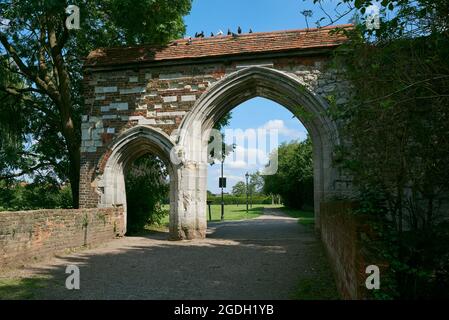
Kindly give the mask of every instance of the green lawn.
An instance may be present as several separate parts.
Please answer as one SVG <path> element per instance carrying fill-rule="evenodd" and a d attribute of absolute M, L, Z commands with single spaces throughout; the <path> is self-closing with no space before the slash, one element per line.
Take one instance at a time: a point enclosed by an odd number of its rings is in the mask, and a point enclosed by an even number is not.
<path fill-rule="evenodd" d="M 42 277 L 34 277 L 32 278 L 26 278 L 22 279 L 18 278 L 8 279 L 0 279 L 0 300 L 22 300 L 27 299 L 27 300 L 36 298 L 36 292 L 40 289 L 47 287 L 49 282 L 48 278 Z"/>
<path fill-rule="evenodd" d="M 267 205 L 254 205 L 248 209 L 248 214 L 246 211 L 246 205 L 225 205 L 225 213 L 224 215 L 225 221 L 233 221 L 253 219 L 258 217 L 263 214 L 263 208 L 280 208 L 283 206 L 275 205 Z M 148 226 L 146 230 L 155 231 L 167 231 L 169 224 L 169 216 L 167 215 L 162 221 L 161 225 L 152 226 Z M 211 205 L 212 222 L 217 222 L 221 221 L 221 205 Z M 163 209 L 169 211 L 169 206 L 164 206 Z M 209 222 L 209 213 L 207 210 L 207 219 Z"/>
<path fill-rule="evenodd" d="M 297 209 L 293 209 L 286 207 L 281 207 L 280 209 L 286 214 L 294 218 L 298 218 L 298 222 L 303 225 L 308 226 L 314 226 L 315 220 L 314 216 L 314 212 L 298 210 Z"/>
<path fill-rule="evenodd" d="M 263 209 L 273 207 L 272 205 L 253 205 L 252 208 L 250 206 L 247 214 L 246 209 L 246 205 L 225 205 L 225 213 L 224 215 L 225 221 L 232 221 L 253 219 L 258 217 L 263 214 Z M 212 221 L 221 221 L 221 205 L 212 205 L 211 208 Z M 209 212 L 207 212 L 207 218 L 209 222 Z"/>
<path fill-rule="evenodd" d="M 281 210 L 286 214 L 292 217 L 297 218 L 299 223 L 306 226 L 314 226 L 314 212 L 298 210 L 285 207 L 281 205 L 254 205 L 250 208 L 248 214 L 246 211 L 246 205 L 225 205 L 225 216 L 224 214 L 225 221 L 233 221 L 253 219 L 258 217 L 263 214 L 263 208 L 277 208 Z M 162 221 L 161 225 L 148 226 L 146 229 L 152 231 L 164 232 L 168 230 L 169 222 L 169 217 L 167 214 Z M 221 221 L 221 205 L 211 205 L 212 222 L 217 222 Z M 169 212 L 169 206 L 164 206 L 163 209 Z M 207 219 L 209 222 L 209 212 L 207 212 Z"/>

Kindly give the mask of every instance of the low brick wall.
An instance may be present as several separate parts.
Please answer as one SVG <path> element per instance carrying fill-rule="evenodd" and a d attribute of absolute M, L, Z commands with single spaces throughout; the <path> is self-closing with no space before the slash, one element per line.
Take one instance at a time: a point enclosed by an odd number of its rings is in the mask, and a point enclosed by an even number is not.
<path fill-rule="evenodd" d="M 366 299 L 368 295 L 365 283 L 367 276 L 365 272 L 367 266 L 360 240 L 361 234 L 366 231 L 366 227 L 361 220 L 351 213 L 354 208 L 354 204 L 347 202 L 336 202 L 321 203 L 320 219 L 321 236 L 331 262 L 335 275 L 337 283 L 337 287 L 343 299 Z"/>
<path fill-rule="evenodd" d="M 40 260 L 52 256 L 65 250 L 85 246 L 97 245 L 123 235 L 124 227 L 124 217 L 122 208 L 103 208 L 101 209 L 63 210 L 64 209 L 9 212 L 0 212 L 0 269 L 18 266 L 29 261 Z"/>

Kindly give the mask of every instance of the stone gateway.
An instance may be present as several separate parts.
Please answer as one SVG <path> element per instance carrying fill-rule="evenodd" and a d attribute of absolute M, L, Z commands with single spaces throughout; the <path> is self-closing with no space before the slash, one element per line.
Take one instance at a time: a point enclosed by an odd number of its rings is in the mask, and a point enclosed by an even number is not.
<path fill-rule="evenodd" d="M 308 130 L 314 146 L 314 176 L 316 225 L 319 226 L 320 202 L 345 191 L 346 185 L 344 177 L 332 165 L 333 148 L 340 143 L 337 126 L 326 114 L 329 96 L 338 104 L 346 102 L 348 85 L 339 72 L 326 66 L 332 51 L 347 40 L 342 33 L 333 33 L 331 28 L 322 28 L 193 39 L 184 39 L 173 41 L 165 46 L 99 49 L 90 53 L 85 62 L 84 79 L 86 109 L 83 117 L 82 132 L 80 203 L 83 208 L 108 207 L 124 207 L 126 215 L 126 201 L 124 172 L 135 159 L 147 153 L 155 154 L 166 163 L 170 177 L 170 231 L 172 239 L 185 239 L 204 238 L 206 234 L 207 163 L 206 159 L 207 141 L 195 132 L 206 132 L 224 115 L 238 105 L 254 97 L 263 97 L 279 103 L 296 115 Z M 173 154 L 178 155 L 181 160 L 174 163 Z M 338 27 L 351 28 L 350 24 Z"/>

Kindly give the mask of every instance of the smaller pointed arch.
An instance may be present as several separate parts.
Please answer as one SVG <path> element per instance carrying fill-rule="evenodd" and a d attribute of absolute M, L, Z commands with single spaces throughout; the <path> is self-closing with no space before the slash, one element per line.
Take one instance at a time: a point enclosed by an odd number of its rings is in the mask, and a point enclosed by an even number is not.
<path fill-rule="evenodd" d="M 123 206 L 125 213 L 125 223 L 126 221 L 126 197 L 125 174 L 130 165 L 138 158 L 150 153 L 159 157 L 164 163 L 168 170 L 170 178 L 170 201 L 171 205 L 170 222 L 175 223 L 172 218 L 176 219 L 174 210 L 175 210 L 174 200 L 177 193 L 177 170 L 170 160 L 170 153 L 174 145 L 169 136 L 161 130 L 146 126 L 140 125 L 132 128 L 120 134 L 117 138 L 111 145 L 107 157 L 106 163 L 103 170 L 103 174 L 97 178 L 97 185 L 99 189 L 100 199 L 99 207 Z"/>

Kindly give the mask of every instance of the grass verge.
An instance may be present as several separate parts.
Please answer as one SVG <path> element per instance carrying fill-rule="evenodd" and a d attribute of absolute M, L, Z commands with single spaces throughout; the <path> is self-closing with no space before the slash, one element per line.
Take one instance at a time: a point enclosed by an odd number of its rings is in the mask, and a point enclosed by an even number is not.
<path fill-rule="evenodd" d="M 310 226 L 313 227 L 315 223 L 315 221 L 314 212 L 308 211 L 299 210 L 286 207 L 283 207 L 279 209 L 284 213 L 294 218 L 297 218 L 299 223 L 306 226 Z"/>
<path fill-rule="evenodd" d="M 246 211 L 246 205 L 225 205 L 224 221 L 233 221 L 254 219 L 262 215 L 264 208 L 279 208 L 279 205 L 254 205 L 248 209 L 248 214 Z M 169 225 L 169 216 L 167 215 L 161 222 L 161 224 L 157 225 L 150 225 L 145 228 L 146 231 L 153 232 L 167 232 Z M 211 214 L 212 220 L 210 220 L 209 212 L 207 208 L 207 218 L 208 222 L 217 222 L 221 221 L 221 205 L 211 205 Z M 169 207 L 165 205 L 164 210 L 169 211 Z"/>
<path fill-rule="evenodd" d="M 35 299 L 37 294 L 38 290 L 45 288 L 49 285 L 49 279 L 45 277 L 34 277 L 30 278 L 12 278 L 0 279 L 0 300 L 26 300 Z"/>

